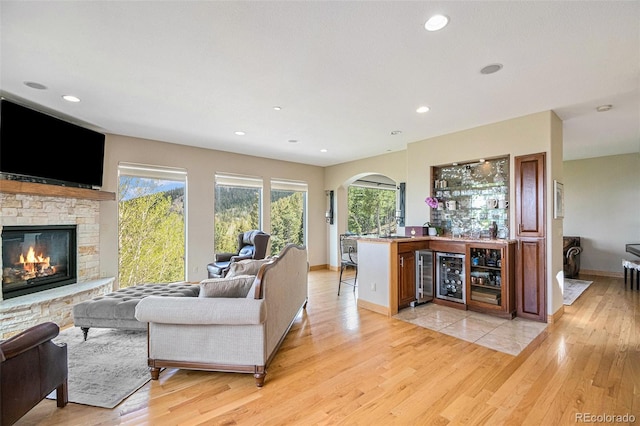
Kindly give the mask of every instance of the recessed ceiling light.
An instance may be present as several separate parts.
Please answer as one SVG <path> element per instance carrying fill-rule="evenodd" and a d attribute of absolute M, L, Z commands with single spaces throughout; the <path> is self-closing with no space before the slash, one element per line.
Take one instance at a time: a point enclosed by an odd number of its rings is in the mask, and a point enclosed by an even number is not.
<path fill-rule="evenodd" d="M 320 149 L 320 152 L 325 153 L 329 151 L 326 149 Z"/>
<path fill-rule="evenodd" d="M 29 87 L 34 89 L 43 90 L 47 89 L 47 87 L 39 83 L 35 82 L 26 81 L 24 84 Z"/>
<path fill-rule="evenodd" d="M 80 102 L 80 99 L 78 97 L 71 95 L 63 95 L 62 98 L 67 101 L 75 103 Z"/>
<path fill-rule="evenodd" d="M 444 15 L 438 14 L 429 18 L 426 22 L 424 26 L 427 31 L 436 31 L 440 30 L 446 26 L 449 22 L 449 18 Z"/>
<path fill-rule="evenodd" d="M 235 131 L 234 134 L 240 136 L 244 136 L 246 133 L 243 131 Z"/>
<path fill-rule="evenodd" d="M 298 143 L 298 140 L 293 139 L 289 139 L 291 140 L 288 140 L 288 142 L 293 144 Z"/>
<path fill-rule="evenodd" d="M 497 63 L 495 64 L 491 64 L 484 67 L 480 70 L 481 74 L 492 74 L 499 71 L 503 68 L 502 64 Z"/>
<path fill-rule="evenodd" d="M 279 110 L 283 109 L 279 106 L 274 106 L 273 109 L 277 111 L 281 111 Z"/>
<path fill-rule="evenodd" d="M 431 110 L 430 109 L 428 106 L 422 106 L 416 109 L 417 114 L 418 113 L 425 113 Z"/>
<path fill-rule="evenodd" d="M 612 105 L 610 104 L 606 104 L 608 105 L 601 105 L 596 108 L 597 112 L 604 112 L 608 111 L 612 109 Z"/>
<path fill-rule="evenodd" d="M 396 136 L 394 135 L 398 135 L 402 133 L 402 131 L 398 130 L 393 130 L 395 131 L 391 131 L 391 135 Z"/>

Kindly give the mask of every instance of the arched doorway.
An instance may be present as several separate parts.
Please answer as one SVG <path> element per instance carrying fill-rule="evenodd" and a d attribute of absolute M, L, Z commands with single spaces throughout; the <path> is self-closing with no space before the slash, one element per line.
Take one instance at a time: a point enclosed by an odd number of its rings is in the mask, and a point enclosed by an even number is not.
<path fill-rule="evenodd" d="M 347 216 L 346 231 L 351 234 L 364 235 L 394 235 L 398 230 L 397 212 L 399 208 L 398 184 L 393 180 L 381 174 L 370 174 L 357 178 L 346 186 L 347 204 Z"/>

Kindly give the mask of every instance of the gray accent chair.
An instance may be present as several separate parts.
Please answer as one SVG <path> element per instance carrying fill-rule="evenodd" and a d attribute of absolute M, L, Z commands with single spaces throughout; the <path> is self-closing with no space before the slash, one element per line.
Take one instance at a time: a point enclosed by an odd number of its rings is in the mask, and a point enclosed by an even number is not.
<path fill-rule="evenodd" d="M 263 386 L 267 369 L 297 316 L 307 305 L 308 264 L 306 247 L 288 244 L 279 255 L 261 265 L 256 275 L 237 275 L 232 277 L 211 279 L 201 282 L 199 298 L 151 297 L 143 298 L 137 305 L 135 315 L 138 321 L 148 322 L 148 362 L 152 379 L 158 379 L 161 369 L 167 367 L 253 374 L 258 387 Z"/>

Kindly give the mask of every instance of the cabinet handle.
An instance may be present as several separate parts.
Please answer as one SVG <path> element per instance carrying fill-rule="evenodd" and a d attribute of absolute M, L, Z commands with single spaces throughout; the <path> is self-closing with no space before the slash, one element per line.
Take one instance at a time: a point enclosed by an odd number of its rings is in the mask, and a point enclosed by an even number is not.
<path fill-rule="evenodd" d="M 402 269 L 404 266 L 403 261 L 404 259 L 405 258 L 401 256 L 400 259 L 400 265 Z"/>

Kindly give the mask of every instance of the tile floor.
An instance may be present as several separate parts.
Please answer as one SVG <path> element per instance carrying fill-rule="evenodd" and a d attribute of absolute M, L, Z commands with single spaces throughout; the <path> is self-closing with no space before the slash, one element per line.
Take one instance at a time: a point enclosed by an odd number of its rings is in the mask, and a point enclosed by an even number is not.
<path fill-rule="evenodd" d="M 513 355 L 517 355 L 536 337 L 546 328 L 547 324 L 518 318 L 509 320 L 470 311 L 460 310 L 430 303 L 426 303 L 413 308 L 409 307 L 401 310 L 395 318 L 426 328 L 499 351 Z"/>

